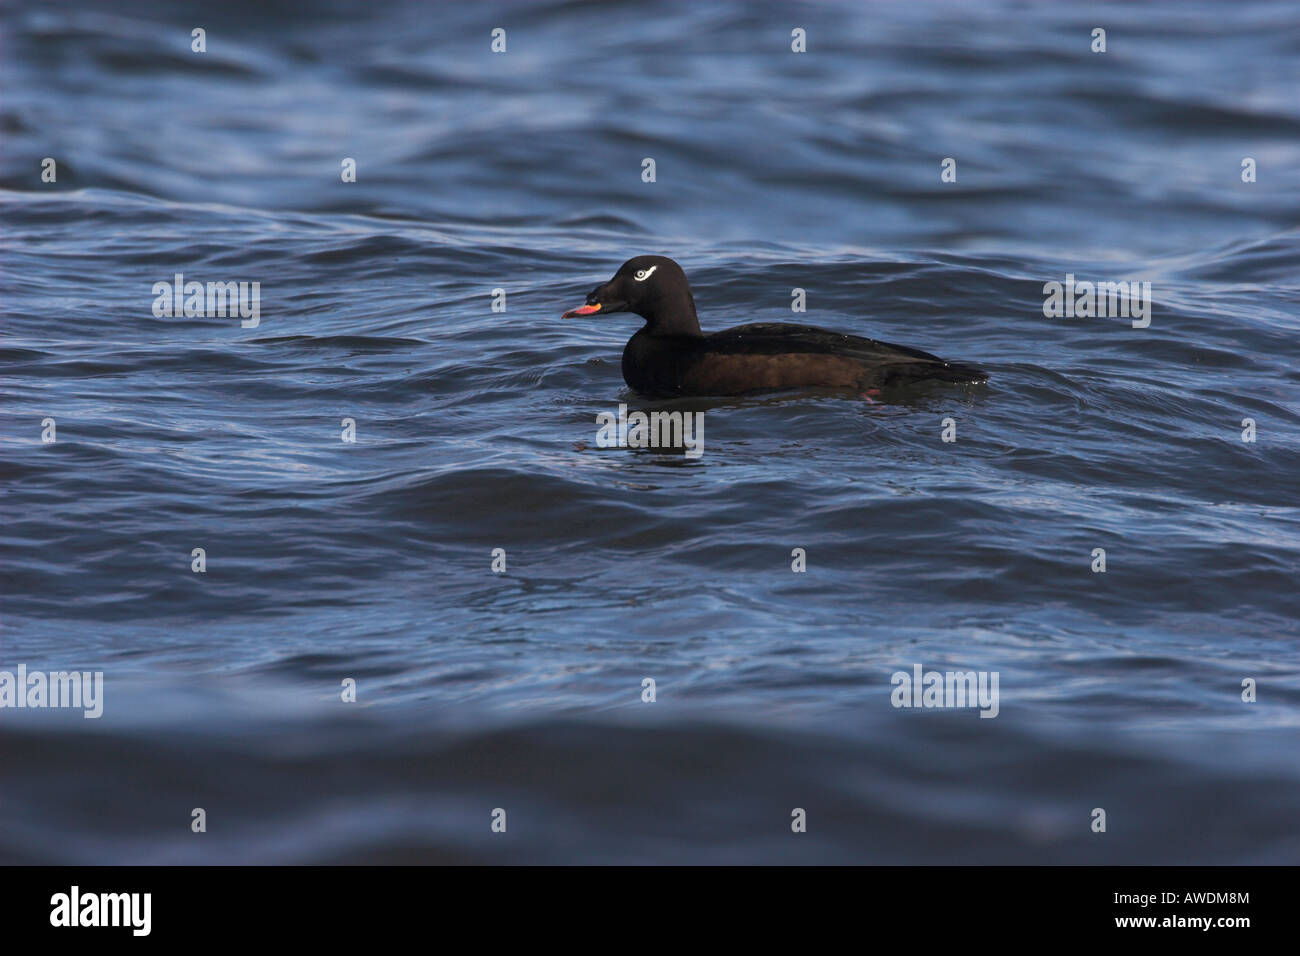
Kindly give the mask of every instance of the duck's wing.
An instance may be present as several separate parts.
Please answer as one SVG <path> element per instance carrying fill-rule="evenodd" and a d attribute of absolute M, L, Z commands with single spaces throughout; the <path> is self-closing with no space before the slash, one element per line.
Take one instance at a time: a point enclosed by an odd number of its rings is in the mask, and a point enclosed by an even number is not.
<path fill-rule="evenodd" d="M 988 375 L 976 366 L 951 362 L 921 350 L 809 326 L 784 323 L 756 323 L 730 328 L 705 337 L 704 351 L 754 355 L 795 354 L 826 354 L 854 360 L 866 368 L 880 368 L 883 384 L 896 385 L 919 380 L 937 380 L 966 383 L 987 381 Z"/>

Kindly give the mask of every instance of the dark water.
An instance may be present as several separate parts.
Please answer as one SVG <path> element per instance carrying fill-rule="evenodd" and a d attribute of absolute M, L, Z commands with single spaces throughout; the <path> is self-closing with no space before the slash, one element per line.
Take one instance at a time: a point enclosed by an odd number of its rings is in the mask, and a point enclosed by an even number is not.
<path fill-rule="evenodd" d="M 1127 5 L 976 4 L 295 6 L 266 2 L 187 10 L 184 4 L 5 5 L 0 34 L 3 595 L 0 670 L 103 670 L 105 711 L 0 710 L 0 859 L 10 862 L 1294 862 L 1300 849 L 1300 414 L 1297 359 L 1300 241 L 1300 13 L 1294 3 Z M 626 257 L 667 253 L 687 268 L 706 330 L 749 321 L 803 321 L 936 351 L 989 369 L 988 386 L 928 388 L 876 402 L 810 393 L 656 404 L 625 389 L 618 360 L 636 319 L 558 320 Z M 703 457 L 596 447 L 595 416 L 619 406 L 705 412 Z M 891 674 L 914 667 L 999 673 L 999 715 L 892 707 Z M 1152 320 L 1043 317 L 1043 284 L 1065 277 L 1152 282 Z M 260 281 L 260 326 L 220 317 L 154 317 L 154 282 Z M 808 314 L 791 315 L 793 287 L 807 290 Z M 191 28 L 207 29 L 207 53 L 190 52 Z M 807 54 L 790 52 L 792 28 L 807 29 Z M 189 831 L 194 807 L 207 810 L 208 833 Z M 808 811 L 808 833 L 790 832 L 794 807 Z M 342 158 L 357 160 L 357 183 L 340 182 Z M 490 832 L 492 809 L 507 809 L 507 833 Z M 1089 51 L 1095 26 L 1107 29 L 1107 53 Z M 492 28 L 507 29 L 506 53 L 490 52 Z M 807 573 L 791 572 L 792 548 L 807 549 Z M 957 182 L 940 182 L 943 158 L 957 159 Z"/>

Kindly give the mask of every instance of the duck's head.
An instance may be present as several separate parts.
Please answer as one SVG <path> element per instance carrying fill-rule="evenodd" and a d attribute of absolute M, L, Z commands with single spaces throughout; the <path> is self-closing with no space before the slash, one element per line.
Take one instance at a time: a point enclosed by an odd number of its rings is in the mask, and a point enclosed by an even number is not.
<path fill-rule="evenodd" d="M 586 297 L 586 304 L 564 313 L 563 318 L 622 312 L 629 312 L 645 318 L 648 333 L 664 335 L 701 335 L 698 320 L 688 281 L 681 267 L 670 258 L 653 255 L 636 256 L 625 262 L 609 281 L 593 289 Z"/>

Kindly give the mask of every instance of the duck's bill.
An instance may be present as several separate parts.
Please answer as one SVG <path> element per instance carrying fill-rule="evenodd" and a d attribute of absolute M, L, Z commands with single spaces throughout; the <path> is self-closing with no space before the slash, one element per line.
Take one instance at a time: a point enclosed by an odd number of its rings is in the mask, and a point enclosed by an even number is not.
<path fill-rule="evenodd" d="M 570 318 L 589 315 L 599 312 L 602 309 L 599 303 L 594 305 L 584 305 L 575 309 L 565 312 L 562 317 L 565 318 Z"/>

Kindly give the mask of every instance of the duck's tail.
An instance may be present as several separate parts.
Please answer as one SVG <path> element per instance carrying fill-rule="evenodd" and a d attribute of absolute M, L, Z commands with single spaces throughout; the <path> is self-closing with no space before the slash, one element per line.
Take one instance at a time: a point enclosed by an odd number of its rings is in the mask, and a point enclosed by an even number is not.
<path fill-rule="evenodd" d="M 989 378 L 988 373 L 976 366 L 968 364 L 943 362 L 940 366 L 928 369 L 926 377 L 934 380 L 962 384 L 982 384 L 987 382 Z"/>
<path fill-rule="evenodd" d="M 878 381 L 884 386 L 893 388 L 931 383 L 982 384 L 988 381 L 988 374 L 981 368 L 968 364 L 947 362 L 936 358 L 934 361 L 911 361 L 890 365 L 880 370 Z"/>

